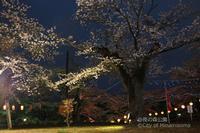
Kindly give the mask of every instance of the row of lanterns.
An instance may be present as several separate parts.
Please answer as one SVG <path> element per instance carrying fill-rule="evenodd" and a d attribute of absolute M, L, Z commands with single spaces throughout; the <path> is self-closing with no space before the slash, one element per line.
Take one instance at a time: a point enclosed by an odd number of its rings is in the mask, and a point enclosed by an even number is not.
<path fill-rule="evenodd" d="M 181 105 L 181 108 L 184 109 L 187 107 L 185 105 Z M 191 102 L 190 101 L 189 106 L 193 106 L 193 102 Z M 164 111 L 161 111 L 160 114 L 163 115 L 164 115 Z M 158 113 L 156 111 L 154 114 L 156 116 L 158 116 Z M 178 107 L 177 109 L 175 106 L 174 111 L 178 111 Z M 147 114 L 150 116 L 154 115 L 151 113 Z M 169 109 L 167 113 L 171 113 L 171 111 Z M 178 114 L 179 117 L 181 114 Z M 200 103 L 200 98 L 199 101 Z"/>
<path fill-rule="evenodd" d="M 124 115 L 123 119 L 124 117 L 124 124 L 131 123 L 131 119 L 128 118 L 130 118 L 130 114 L 126 115 Z M 184 109 L 187 107 L 185 105 L 181 105 L 181 108 Z M 122 120 L 121 119 L 117 119 L 117 121 L 119 124 Z M 189 106 L 193 106 L 193 102 L 191 102 L 190 101 Z M 163 115 L 166 113 L 163 111 L 161 111 L 160 114 Z M 175 106 L 174 111 L 178 111 L 178 108 L 176 107 Z M 157 113 L 159 112 L 155 112 L 154 114 L 156 116 L 160 115 Z M 151 117 L 152 116 L 154 115 L 152 114 L 152 113 L 147 114 Z M 111 120 L 110 123 L 115 123 L 115 121 L 113 120 Z M 180 117 L 181 115 L 181 113 L 176 114 Z M 166 112 L 169 113 L 171 113 L 171 111 Z M 200 103 L 200 98 L 199 101 Z"/>
<path fill-rule="evenodd" d="M 14 110 L 12 111 L 16 110 L 16 106 L 14 105 L 12 105 L 11 108 L 11 110 Z M 20 105 L 20 110 L 23 111 L 24 109 L 24 105 Z M 7 110 L 7 106 L 5 105 L 3 105 L 3 110 Z"/>

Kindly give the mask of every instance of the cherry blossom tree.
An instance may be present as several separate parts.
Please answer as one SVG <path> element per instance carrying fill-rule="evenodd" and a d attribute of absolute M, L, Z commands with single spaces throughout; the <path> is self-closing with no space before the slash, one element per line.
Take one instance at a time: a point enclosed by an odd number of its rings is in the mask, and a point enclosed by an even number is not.
<path fill-rule="evenodd" d="M 162 12 L 154 12 L 158 6 L 157 1 L 153 0 L 76 0 L 77 6 L 76 17 L 82 25 L 91 27 L 91 38 L 85 42 L 78 45 L 71 44 L 79 50 L 78 54 L 93 58 L 100 63 L 90 67 L 86 68 L 77 73 L 71 73 L 67 75 L 60 81 L 56 82 L 56 86 L 64 83 L 67 85 L 72 86 L 80 81 L 84 81 L 90 78 L 98 78 L 98 76 L 104 73 L 116 71 L 118 72 L 128 92 L 129 106 L 129 110 L 132 114 L 133 118 L 143 115 L 143 109 L 144 101 L 143 97 L 144 85 L 146 77 L 146 74 L 154 63 L 151 62 L 161 54 L 183 47 L 195 46 L 200 39 L 200 19 L 197 15 L 193 18 L 189 17 L 192 13 L 191 9 L 182 2 L 177 2 L 177 5 L 169 9 Z M 188 22 L 182 22 L 188 18 Z M 71 36 L 70 39 L 74 39 Z"/>
<path fill-rule="evenodd" d="M 37 81 L 42 79 L 47 80 L 50 73 L 50 71 L 46 69 L 39 65 L 39 62 L 43 60 L 48 60 L 53 58 L 57 54 L 57 50 L 56 50 L 63 41 L 62 39 L 57 36 L 53 28 L 47 29 L 38 23 L 37 19 L 32 18 L 28 17 L 27 12 L 30 7 L 22 3 L 18 0 L 0 0 L 0 4 L 2 5 L 0 12 L 0 71 L 2 72 L 8 68 L 12 69 L 14 76 L 12 76 L 12 87 L 16 90 L 23 91 L 27 91 L 30 95 L 39 93 L 37 91 L 38 84 L 37 86 Z M 34 82 L 34 87 L 33 85 Z"/>

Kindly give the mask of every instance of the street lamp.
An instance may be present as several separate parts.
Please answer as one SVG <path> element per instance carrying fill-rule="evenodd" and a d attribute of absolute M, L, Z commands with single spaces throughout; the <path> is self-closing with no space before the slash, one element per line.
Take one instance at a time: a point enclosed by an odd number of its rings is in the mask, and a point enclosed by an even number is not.
<path fill-rule="evenodd" d="M 152 116 L 152 113 L 149 113 L 149 116 Z"/>
<path fill-rule="evenodd" d="M 177 109 L 179 108 L 174 108 L 175 111 L 179 110 Z"/>

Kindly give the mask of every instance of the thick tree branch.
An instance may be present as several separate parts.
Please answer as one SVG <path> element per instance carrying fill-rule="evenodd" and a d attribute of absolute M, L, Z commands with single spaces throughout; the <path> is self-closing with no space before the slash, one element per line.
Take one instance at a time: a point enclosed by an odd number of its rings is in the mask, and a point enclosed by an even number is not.
<path fill-rule="evenodd" d="M 104 57 L 107 58 L 105 57 L 110 57 L 119 58 L 119 56 L 117 52 L 111 53 L 113 52 L 110 52 L 108 48 L 104 47 L 98 47 L 94 48 L 95 51 L 100 54 Z"/>
<path fill-rule="evenodd" d="M 170 51 L 183 47 L 192 43 L 200 42 L 200 37 L 197 37 L 189 40 L 183 41 L 185 40 L 181 41 L 183 40 L 174 43 L 174 44 L 171 45 L 173 46 L 165 48 L 158 51 L 154 51 L 148 54 L 152 57 L 153 56 L 161 55 L 159 54 L 165 53 L 169 51 Z"/>
<path fill-rule="evenodd" d="M 138 50 L 137 38 L 136 37 L 134 32 L 130 21 L 128 17 L 129 16 L 127 16 L 123 13 L 122 12 L 120 9 L 115 6 L 114 5 L 115 10 L 124 18 L 128 26 L 129 31 L 131 34 L 134 40 L 134 45 L 136 50 Z"/>

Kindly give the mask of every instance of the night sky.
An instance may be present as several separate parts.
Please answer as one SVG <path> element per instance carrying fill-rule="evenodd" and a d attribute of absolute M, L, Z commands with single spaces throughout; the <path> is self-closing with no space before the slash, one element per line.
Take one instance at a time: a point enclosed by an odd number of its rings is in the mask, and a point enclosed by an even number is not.
<path fill-rule="evenodd" d="M 89 31 L 86 27 L 82 27 L 74 18 L 74 16 L 76 9 L 76 5 L 75 0 L 27 0 L 26 3 L 32 7 L 29 11 L 29 16 L 39 19 L 37 20 L 43 25 L 48 28 L 49 27 L 56 26 L 57 28 L 57 33 L 63 37 L 66 37 L 70 35 L 73 35 L 75 39 L 79 42 L 85 40 L 87 40 Z M 184 62 L 183 61 L 188 59 L 190 55 L 189 52 L 187 55 L 184 49 L 179 49 L 181 50 L 177 50 L 170 52 L 173 54 L 167 54 L 163 55 L 160 61 L 160 63 L 165 65 L 163 66 L 168 69 L 173 66 L 180 65 Z M 159 12 L 167 9 L 174 6 L 176 2 L 180 1 L 178 0 L 159 0 L 157 1 L 161 4 L 160 5 L 156 12 Z M 64 51 L 60 51 L 64 53 L 62 54 L 56 58 L 56 62 L 50 64 L 54 67 L 57 66 L 64 68 L 65 64 L 65 56 Z M 197 10 L 200 4 L 200 0 L 186 0 L 193 5 L 193 9 Z M 106 79 L 101 79 L 103 80 L 99 82 L 104 82 L 105 80 Z M 167 76 L 163 77 L 159 77 L 162 78 L 167 78 Z M 103 88 L 106 88 L 107 84 L 106 86 L 103 86 Z"/>

